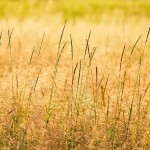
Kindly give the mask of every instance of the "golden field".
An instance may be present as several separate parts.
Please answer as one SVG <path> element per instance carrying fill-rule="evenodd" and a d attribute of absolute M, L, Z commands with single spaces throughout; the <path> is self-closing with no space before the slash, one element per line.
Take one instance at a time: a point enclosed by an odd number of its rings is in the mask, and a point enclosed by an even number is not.
<path fill-rule="evenodd" d="M 107 14 L 103 15 L 103 19 L 97 22 L 79 18 L 75 20 L 68 19 L 66 23 L 60 14 L 44 18 L 36 18 L 28 17 L 23 19 L 19 19 L 15 17 L 8 18 L 2 17 L 0 23 L 0 149 L 11 149 L 28 150 L 38 149 L 43 150 L 56 149 L 98 149 L 102 150 L 109 149 L 123 149 L 150 150 L 150 60 L 149 62 L 150 55 L 149 50 L 150 46 L 149 29 L 149 17 L 123 17 L 123 15 L 118 13 L 113 15 Z"/>

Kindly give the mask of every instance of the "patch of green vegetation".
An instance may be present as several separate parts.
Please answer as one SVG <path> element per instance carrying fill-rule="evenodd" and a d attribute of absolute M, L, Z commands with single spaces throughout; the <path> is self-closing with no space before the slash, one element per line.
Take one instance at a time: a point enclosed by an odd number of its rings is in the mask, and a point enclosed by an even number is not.
<path fill-rule="evenodd" d="M 48 15 L 50 14 L 49 12 L 51 11 L 49 11 L 51 8 L 51 1 L 47 0 L 42 1 L 34 0 L 24 0 L 23 2 L 19 0 L 12 0 L 14 1 L 8 0 L 4 0 L 6 1 L 0 1 L 0 17 L 3 18 L 18 17 L 16 18 L 32 17 L 36 17 Z"/>
<path fill-rule="evenodd" d="M 0 2 L 0 17 L 2 18 L 15 17 L 19 18 L 30 17 L 45 17 L 56 14 L 62 14 L 62 16 L 66 19 L 75 19 L 79 17 L 96 17 L 100 16 L 104 14 L 111 14 L 116 11 L 118 11 L 125 15 L 142 16 L 147 16 L 147 18 L 150 14 L 150 1 L 148 0 L 106 0 L 108 1 L 102 0 L 79 0 L 81 1 L 73 0 L 41 0 L 43 1 L 35 0 L 22 0 L 24 1 L 16 0 L 3 0 L 1 1 Z"/>
<path fill-rule="evenodd" d="M 61 12 L 65 18 L 72 17 L 74 18 L 79 17 L 87 17 L 85 16 L 91 17 L 95 15 L 110 14 L 118 10 L 118 11 L 122 12 L 122 14 L 138 16 L 141 15 L 147 15 L 148 17 L 150 10 L 150 2 L 146 0 L 121 0 L 123 1 L 115 0 L 106 0 L 108 1 L 102 0 L 88 0 L 84 1 L 82 0 L 78 2 L 75 0 L 68 1 L 66 0 L 60 1 L 62 0 L 57 0 L 54 4 L 53 10 L 54 8 L 55 12 L 56 13 L 60 11 Z"/>

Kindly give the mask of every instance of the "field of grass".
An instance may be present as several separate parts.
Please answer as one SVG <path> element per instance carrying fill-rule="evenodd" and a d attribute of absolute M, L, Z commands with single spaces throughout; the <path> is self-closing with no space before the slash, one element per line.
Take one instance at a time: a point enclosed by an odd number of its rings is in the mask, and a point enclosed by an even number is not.
<path fill-rule="evenodd" d="M 58 0 L 54 1 L 46 0 L 40 1 L 30 0 L 24 0 L 24 4 L 20 0 L 8 1 L 0 1 L 0 14 L 1 18 L 0 23 L 0 149 L 25 150 L 32 150 L 36 149 L 43 150 L 56 149 L 102 150 L 117 149 L 132 150 L 149 150 L 150 148 L 150 56 L 149 47 L 150 49 L 149 7 L 149 1 L 135 0 L 130 1 L 126 0 L 121 1 L 113 0 L 103 3 L 105 0 L 89 0 L 85 1 L 65 0 Z M 102 10 L 103 20 L 96 22 L 92 20 L 99 19 L 99 14 Z M 97 9 L 103 4 L 103 10 Z M 134 9 L 129 9 L 134 5 Z M 76 22 L 72 22 L 75 18 Z M 63 21 L 67 19 L 67 22 Z"/>

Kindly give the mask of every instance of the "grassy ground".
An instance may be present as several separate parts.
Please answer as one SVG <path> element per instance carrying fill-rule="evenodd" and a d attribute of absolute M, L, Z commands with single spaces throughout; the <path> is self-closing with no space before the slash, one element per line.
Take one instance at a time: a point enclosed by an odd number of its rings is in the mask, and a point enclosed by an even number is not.
<path fill-rule="evenodd" d="M 24 5 L 21 1 L 0 1 L 0 6 L 5 6 L 1 12 L 0 31 L 0 149 L 27 149 L 31 150 L 36 149 L 69 149 L 124 149 L 128 150 L 133 149 L 150 149 L 150 63 L 149 59 L 150 55 L 149 51 L 150 43 L 148 17 L 144 16 L 149 12 L 140 5 L 148 6 L 148 1 L 127 1 L 124 3 L 112 0 L 105 4 L 105 8 L 110 13 L 104 13 L 102 22 L 95 22 L 89 21 L 91 8 L 88 4 L 98 6 L 103 2 L 101 1 L 81 1 L 78 3 L 74 1 L 35 1 L 25 1 Z M 132 6 L 134 2 L 135 8 L 129 12 L 127 19 L 122 13 L 123 9 L 118 15 L 118 10 L 110 15 L 112 8 Z M 63 31 L 64 22 L 63 20 L 67 18 L 74 18 L 75 15 L 76 22 L 68 21 Z M 140 8 L 139 15 L 132 15 L 136 8 Z M 92 12 L 96 19 L 98 13 L 93 8 Z M 49 16 L 46 12 L 52 12 L 55 14 Z M 47 14 L 47 16 L 36 19 L 43 14 Z M 60 10 L 64 17 L 57 15 Z M 78 9 L 77 5 L 81 5 L 83 9 Z M 69 9 L 73 3 L 73 9 Z M 87 13 L 82 14 L 86 9 Z M 49 6 L 53 6 L 49 11 Z M 76 9 L 78 13 L 73 13 Z M 86 21 L 83 19 L 89 17 Z M 82 19 L 78 19 L 80 15 Z"/>
<path fill-rule="evenodd" d="M 144 59 L 141 57 L 144 50 L 148 27 L 143 20 L 137 25 L 135 25 L 135 30 L 130 30 L 134 23 L 128 22 L 123 37 L 121 22 L 117 25 L 114 21 L 108 24 L 103 23 L 94 25 L 89 23 L 79 22 L 74 26 L 72 23 L 68 23 L 64 33 L 58 54 L 59 39 L 61 32 L 61 28 L 59 23 L 36 22 L 28 20 L 21 23 L 13 20 L 0 22 L 3 30 L 1 38 L 0 56 L 1 60 L 0 65 L 1 72 L 0 77 L 0 121 L 0 140 L 0 145 L 1 149 L 73 149 L 142 149 L 149 149 L 149 134 L 150 130 L 149 123 L 149 101 L 150 94 L 149 87 L 150 83 L 149 52 L 149 38 L 146 44 Z M 93 29 L 87 46 L 88 34 L 92 25 Z M 144 34 L 135 46 L 134 44 L 142 32 Z M 73 45 L 71 49 L 70 33 L 72 34 Z M 11 25 L 15 26 L 11 35 Z M 125 42 L 126 44 L 124 52 L 122 52 Z M 63 48 L 66 40 L 67 42 L 64 49 Z M 45 29 L 45 37 L 43 35 Z M 79 30 L 82 34 L 78 34 Z M 96 52 L 94 47 L 96 45 Z"/>

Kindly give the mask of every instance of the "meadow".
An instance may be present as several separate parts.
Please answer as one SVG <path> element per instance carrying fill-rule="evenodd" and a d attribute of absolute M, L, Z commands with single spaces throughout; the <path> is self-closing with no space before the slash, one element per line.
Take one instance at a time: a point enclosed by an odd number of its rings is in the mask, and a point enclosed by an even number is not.
<path fill-rule="evenodd" d="M 123 1 L 111 0 L 106 1 L 90 0 L 85 1 L 65 0 L 45 0 L 41 1 L 35 0 L 24 0 L 24 2 L 17 0 L 12 1 L 8 0 L 2 0 L 0 3 L 0 149 L 25 150 L 30 150 L 37 149 L 41 150 L 74 149 L 107 150 L 111 149 L 124 150 L 150 150 L 150 60 L 150 37 L 149 18 L 150 12 L 149 8 L 150 4 L 149 0 L 121 0 Z"/>

